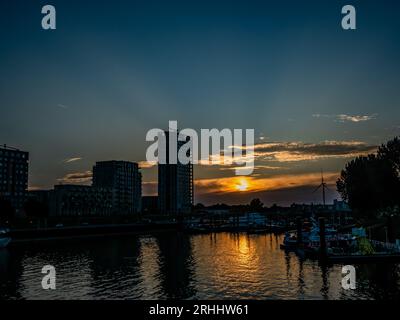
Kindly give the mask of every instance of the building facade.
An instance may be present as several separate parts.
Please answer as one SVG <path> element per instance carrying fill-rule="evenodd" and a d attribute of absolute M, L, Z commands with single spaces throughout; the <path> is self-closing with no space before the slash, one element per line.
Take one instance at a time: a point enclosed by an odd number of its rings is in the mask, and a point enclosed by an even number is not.
<path fill-rule="evenodd" d="M 90 186 L 76 185 L 56 185 L 53 190 L 49 191 L 48 201 L 50 216 L 65 217 L 94 217 L 111 216 L 114 212 L 112 198 L 113 194 L 111 190 L 107 188 L 94 188 Z"/>
<path fill-rule="evenodd" d="M 21 210 L 27 198 L 28 178 L 29 157 L 29 153 L 5 146 L 0 147 L 0 198 L 10 201 L 11 204 L 17 213 Z"/>
<path fill-rule="evenodd" d="M 142 199 L 142 213 L 145 214 L 154 214 L 158 213 L 158 197 L 156 196 L 143 196 Z"/>
<path fill-rule="evenodd" d="M 98 189 L 107 189 L 111 191 L 112 195 L 112 203 L 115 213 L 120 215 L 133 214 L 141 212 L 141 200 L 142 196 L 141 183 L 141 174 L 137 163 L 122 161 L 103 161 L 97 162 L 93 169 L 93 188 Z"/>
<path fill-rule="evenodd" d="M 181 164 L 178 160 L 176 164 L 169 164 L 169 136 L 168 132 L 165 132 L 166 138 L 165 140 L 166 144 L 166 164 L 158 164 L 158 207 L 161 214 L 186 214 L 191 213 L 193 202 L 193 163 L 185 164 Z M 182 141 L 177 141 L 178 150 L 186 142 Z"/>

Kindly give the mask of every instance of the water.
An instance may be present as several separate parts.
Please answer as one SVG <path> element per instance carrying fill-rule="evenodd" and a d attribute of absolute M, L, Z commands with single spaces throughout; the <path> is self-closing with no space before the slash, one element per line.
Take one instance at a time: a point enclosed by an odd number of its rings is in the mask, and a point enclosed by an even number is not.
<path fill-rule="evenodd" d="M 399 265 L 384 264 L 357 266 L 357 290 L 347 291 L 341 288 L 341 265 L 321 266 L 317 261 L 301 260 L 293 253 L 286 253 L 279 248 L 283 236 L 237 234 L 225 233 L 202 235 L 191 235 L 170 233 L 148 236 L 135 236 L 120 238 L 103 238 L 56 242 L 49 242 L 32 245 L 22 245 L 0 250 L 0 299 L 7 299 L 386 299 L 400 299 Z M 57 273 L 57 289 L 53 291 L 44 291 L 41 286 L 42 275 L 41 270 L 43 265 L 54 265 Z"/>

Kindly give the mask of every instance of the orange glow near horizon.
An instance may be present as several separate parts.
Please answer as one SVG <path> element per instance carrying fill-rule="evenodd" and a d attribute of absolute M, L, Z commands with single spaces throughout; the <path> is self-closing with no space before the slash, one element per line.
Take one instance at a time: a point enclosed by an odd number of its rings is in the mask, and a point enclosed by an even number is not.
<path fill-rule="evenodd" d="M 238 191 L 244 192 L 248 190 L 249 186 L 249 184 L 246 178 L 239 178 L 241 179 L 237 182 L 235 186 Z"/>
<path fill-rule="evenodd" d="M 207 192 L 221 193 L 246 192 L 254 192 L 267 191 L 291 188 L 303 186 L 316 186 L 320 183 L 321 175 L 320 171 L 315 173 L 287 175 L 279 175 L 266 178 L 259 178 L 248 176 L 249 177 L 238 176 L 215 179 L 204 179 L 196 180 L 195 183 L 196 187 L 202 189 Z M 334 184 L 338 177 L 338 173 L 325 173 L 324 175 L 325 179 L 328 184 Z"/>

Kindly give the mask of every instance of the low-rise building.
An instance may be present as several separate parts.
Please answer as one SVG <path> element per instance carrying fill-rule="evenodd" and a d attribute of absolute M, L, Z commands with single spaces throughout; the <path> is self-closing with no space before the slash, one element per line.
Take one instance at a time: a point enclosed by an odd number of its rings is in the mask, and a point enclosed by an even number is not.
<path fill-rule="evenodd" d="M 110 216 L 114 214 L 115 210 L 113 206 L 113 193 L 111 189 L 105 188 L 94 188 L 90 186 L 76 185 L 56 185 L 49 195 L 49 208 L 50 216 L 72 216 L 93 217 Z"/>
<path fill-rule="evenodd" d="M 154 214 L 158 213 L 158 197 L 156 196 L 143 196 L 142 199 L 142 213 L 145 214 Z"/>

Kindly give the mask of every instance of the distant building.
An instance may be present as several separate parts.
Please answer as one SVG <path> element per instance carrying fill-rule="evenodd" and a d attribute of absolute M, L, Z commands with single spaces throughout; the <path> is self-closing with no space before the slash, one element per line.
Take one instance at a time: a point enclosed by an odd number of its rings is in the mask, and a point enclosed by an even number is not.
<path fill-rule="evenodd" d="M 344 201 L 340 201 L 336 199 L 335 199 L 332 204 L 325 204 L 327 205 L 319 204 L 295 204 L 297 203 L 292 204 L 290 208 L 294 211 L 299 212 L 308 213 L 323 212 L 321 211 L 328 212 L 350 212 L 351 210 L 347 203 Z"/>
<path fill-rule="evenodd" d="M 333 205 L 335 211 L 337 211 L 350 212 L 351 210 L 348 204 L 344 201 L 340 201 L 336 199 L 335 198 Z"/>
<path fill-rule="evenodd" d="M 169 133 L 165 131 L 166 139 L 166 164 L 158 164 L 158 205 L 160 213 L 167 214 L 186 214 L 191 212 L 193 203 L 193 164 L 191 163 L 184 165 L 178 162 L 178 164 L 169 164 Z M 183 141 L 177 141 L 178 148 L 186 142 Z"/>
<path fill-rule="evenodd" d="M 145 214 L 156 214 L 158 211 L 158 197 L 156 196 L 143 196 L 142 199 L 142 213 Z"/>
<path fill-rule="evenodd" d="M 53 190 L 49 192 L 49 208 L 50 216 L 66 217 L 69 216 L 95 217 L 106 216 L 110 216 L 114 213 L 113 202 L 113 194 L 109 188 L 92 188 L 91 186 L 75 185 L 56 185 Z"/>
<path fill-rule="evenodd" d="M 51 195 L 52 190 L 32 190 L 28 192 L 28 198 L 36 201 L 40 203 L 47 204 L 49 203 L 50 193 Z"/>
<path fill-rule="evenodd" d="M 112 195 L 112 205 L 116 214 L 132 214 L 141 212 L 141 174 L 137 163 L 122 161 L 103 161 L 97 162 L 93 169 L 93 188 L 98 189 L 107 189 L 111 191 Z"/>
<path fill-rule="evenodd" d="M 0 198 L 11 201 L 11 204 L 16 211 L 18 213 L 23 206 L 27 198 L 28 176 L 29 153 L 12 148 L 5 146 L 0 147 Z"/>

